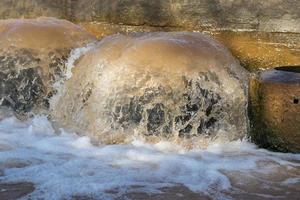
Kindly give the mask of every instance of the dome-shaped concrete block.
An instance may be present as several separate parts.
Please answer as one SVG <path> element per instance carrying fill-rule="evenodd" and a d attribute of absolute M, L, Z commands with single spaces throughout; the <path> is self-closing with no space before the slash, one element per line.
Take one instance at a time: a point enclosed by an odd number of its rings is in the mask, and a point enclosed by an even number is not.
<path fill-rule="evenodd" d="M 127 142 L 137 135 L 151 141 L 159 141 L 163 138 L 174 141 L 181 141 L 185 140 L 187 145 L 204 147 L 213 140 L 232 140 L 244 137 L 247 129 L 247 100 L 248 72 L 243 69 L 227 49 L 219 43 L 204 34 L 187 32 L 174 32 L 170 33 L 159 32 L 145 34 L 115 35 L 105 38 L 92 49 L 86 53 L 76 62 L 72 72 L 73 76 L 66 81 L 59 97 L 57 106 L 53 103 L 52 118 L 65 127 L 77 128 L 104 143 L 114 143 Z"/>
<path fill-rule="evenodd" d="M 250 85 L 250 94 L 251 98 L 250 102 L 251 108 L 250 112 L 251 126 L 251 132 L 252 140 L 262 147 L 268 148 L 279 151 L 288 152 L 300 152 L 300 66 L 296 66 L 292 67 L 279 67 L 272 70 L 268 70 L 263 72 L 256 77 L 252 78 Z"/>
<path fill-rule="evenodd" d="M 15 111 L 19 114 L 28 112 L 35 108 L 41 107 L 48 108 L 48 99 L 54 92 L 52 85 L 57 79 L 62 77 L 66 68 L 66 62 L 72 49 L 83 46 L 95 40 L 95 37 L 90 34 L 80 27 L 70 22 L 53 18 L 42 17 L 35 19 L 22 19 L 0 20 L 0 105 L 11 107 Z"/>

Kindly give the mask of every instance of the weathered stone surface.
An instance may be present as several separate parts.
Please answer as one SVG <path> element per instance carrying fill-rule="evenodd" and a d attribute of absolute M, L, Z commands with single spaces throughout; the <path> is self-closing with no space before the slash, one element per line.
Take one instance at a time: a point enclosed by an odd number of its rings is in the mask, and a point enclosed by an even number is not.
<path fill-rule="evenodd" d="M 299 11 L 300 3 L 298 0 L 269 0 L 263 1 L 255 0 L 251 1 L 237 0 L 239 1 L 223 0 L 157 0 L 153 1 L 143 0 L 80 0 L 72 2 L 73 6 L 74 20 L 87 21 L 95 21 L 117 23 L 129 25 L 141 25 L 179 27 L 192 27 L 197 29 L 214 30 L 251 30 L 271 32 L 300 32 L 300 15 Z"/>
<path fill-rule="evenodd" d="M 98 38 L 101 39 L 104 37 L 115 34 L 120 33 L 125 34 L 139 32 L 167 32 L 184 31 L 185 29 L 184 29 L 180 27 L 160 27 L 148 26 L 144 25 L 138 26 L 119 24 L 110 23 L 104 22 L 78 22 L 78 26 L 79 25 L 84 28 L 89 32 L 94 35 Z M 194 31 L 191 29 L 187 29 L 185 30 L 188 31 Z"/>
<path fill-rule="evenodd" d="M 272 68 L 280 66 L 289 66 L 300 65 L 300 34 L 282 33 L 254 32 L 241 32 L 221 31 L 219 32 L 210 32 L 214 38 L 223 43 L 232 53 L 235 57 L 239 59 L 241 65 L 250 71 L 259 71 L 257 70 Z"/>
<path fill-rule="evenodd" d="M 61 122 L 64 126 L 77 127 L 84 131 L 92 134 L 100 140 L 108 143 L 121 142 L 132 137 L 136 131 L 141 135 L 153 138 L 193 138 L 220 139 L 222 134 L 228 140 L 239 138 L 246 134 L 247 122 L 246 118 L 247 92 L 247 73 L 223 46 L 210 38 L 199 33 L 175 32 L 171 33 L 158 33 L 127 35 L 116 35 L 103 39 L 98 45 L 83 56 L 77 63 L 73 70 L 73 76 L 66 83 L 58 104 L 54 106 L 52 116 L 57 122 Z M 192 140 L 195 144 L 202 145 L 196 140 Z"/>
<path fill-rule="evenodd" d="M 256 71 L 262 69 L 273 68 L 279 66 L 287 66 L 300 65 L 300 34 L 294 33 L 273 33 L 252 31 L 248 32 L 222 31 L 205 31 L 205 33 L 210 35 L 215 39 L 224 44 L 240 62 L 242 66 L 251 71 Z M 100 39 L 106 36 L 118 33 L 144 32 L 169 31 L 185 31 L 183 30 L 196 31 L 192 28 L 174 27 L 161 27 L 120 25 L 105 23 L 98 23 L 94 22 L 92 23 L 80 23 L 81 26 Z"/>
<path fill-rule="evenodd" d="M 7 200 L 14 200 L 19 199 L 29 194 L 34 191 L 35 188 L 33 183 L 25 182 L 10 183 L 6 183 L 0 182 L 0 199 Z"/>
<path fill-rule="evenodd" d="M 93 21 L 113 23 L 139 26 L 144 25 L 166 27 L 180 27 L 210 30 L 250 30 L 270 32 L 300 32 L 300 15 L 298 10 L 300 3 L 298 0 L 267 0 L 263 1 L 257 0 L 248 1 L 240 0 L 233 1 L 229 0 L 157 0 L 153 1 L 145 0 L 65 0 L 28 0 L 24 1 L 14 0 L 2 0 L 0 3 L 0 18 L 19 18 L 23 17 L 28 18 L 43 16 L 49 16 L 77 21 Z"/>
<path fill-rule="evenodd" d="M 1 0 L 0 3 L 0 19 L 19 18 L 34 18 L 42 16 L 61 18 L 67 18 L 69 12 L 68 11 L 68 4 L 72 1 L 68 0 L 27 0 L 23 1 L 17 0 Z"/>
<path fill-rule="evenodd" d="M 0 105 L 9 106 L 18 113 L 29 112 L 35 107 L 48 107 L 48 97 L 52 95 L 54 91 L 52 85 L 57 79 L 63 76 L 62 72 L 66 69 L 65 63 L 72 48 L 78 47 L 96 39 L 78 26 L 64 20 L 59 20 L 52 18 L 39 18 L 34 20 L 1 20 L 0 25 Z"/>
<path fill-rule="evenodd" d="M 67 19 L 75 22 L 79 22 L 86 27 L 93 33 L 102 37 L 120 32 L 147 31 L 207 31 L 216 39 L 226 45 L 241 62 L 242 66 L 246 67 L 248 70 L 255 71 L 259 68 L 273 68 L 277 66 L 294 65 L 300 65 L 300 16 L 299 12 L 300 0 L 266 0 L 262 1 L 258 0 L 247 1 L 243 0 L 167 0 L 157 0 L 153 1 L 145 0 L 63 0 L 28 0 L 24 1 L 14 0 L 2 0 L 0 3 L 0 18 L 29 18 L 43 16 L 52 16 Z"/>
<path fill-rule="evenodd" d="M 251 135 L 254 142 L 263 147 L 286 152 L 300 152 L 300 76 L 300 66 L 296 67 L 292 67 L 278 68 L 274 70 L 269 70 L 261 73 L 258 77 L 254 77 L 251 81 L 251 88 L 250 92 L 251 96 L 250 104 L 252 109 L 250 110 L 251 126 Z"/>

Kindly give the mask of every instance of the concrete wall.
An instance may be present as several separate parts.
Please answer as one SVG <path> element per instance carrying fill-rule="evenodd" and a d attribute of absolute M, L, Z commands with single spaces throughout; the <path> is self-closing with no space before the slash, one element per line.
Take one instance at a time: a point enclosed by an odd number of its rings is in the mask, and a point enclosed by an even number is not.
<path fill-rule="evenodd" d="M 70 4 L 70 0 L 1 0 L 0 3 L 0 19 L 17 18 L 33 18 L 41 16 L 50 16 L 60 18 L 67 18 L 68 14 L 68 9 Z"/>
<path fill-rule="evenodd" d="M 300 0 L 78 0 L 74 2 L 74 19 L 81 21 L 101 21 L 134 25 L 169 26 L 194 27 L 198 29 L 203 29 L 250 30 L 281 32 L 300 32 L 300 11 L 299 13 L 300 4 Z"/>
<path fill-rule="evenodd" d="M 271 32 L 300 32 L 300 0 L 0 0 L 0 18 L 6 18 L 35 17 L 43 15 L 69 19 L 75 21 L 85 22 L 90 21 L 106 22 L 130 25 L 140 25 L 178 27 L 193 27 L 198 29 L 213 30 L 253 30 Z"/>
<path fill-rule="evenodd" d="M 204 31 L 211 35 L 216 39 L 225 44 L 240 61 L 243 66 L 252 71 L 262 68 L 270 68 L 285 65 L 300 65 L 300 0 L 0 0 L 0 19 L 15 18 L 33 18 L 41 16 L 49 16 L 67 19 L 80 24 L 93 34 L 100 38 L 111 34 L 141 31 L 141 32 L 158 31 Z"/>

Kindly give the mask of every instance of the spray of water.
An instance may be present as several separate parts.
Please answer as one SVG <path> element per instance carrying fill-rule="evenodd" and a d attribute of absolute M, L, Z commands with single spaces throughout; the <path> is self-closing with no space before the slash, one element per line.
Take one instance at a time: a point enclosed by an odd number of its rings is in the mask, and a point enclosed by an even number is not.
<path fill-rule="evenodd" d="M 129 142 L 136 136 L 155 142 L 165 139 L 175 142 L 184 142 L 186 146 L 205 147 L 214 141 L 220 141 L 227 142 L 245 137 L 247 127 L 247 72 L 243 69 L 226 48 L 212 39 L 200 33 L 193 33 L 179 32 L 177 33 L 154 33 L 130 35 L 115 35 L 104 39 L 89 50 L 76 62 L 72 77 L 68 78 L 56 98 L 59 103 L 52 103 L 51 117 L 63 127 L 74 128 L 104 143 L 118 143 Z M 81 51 L 74 51 L 76 56 Z M 74 61 L 72 55 L 70 61 Z"/>
<path fill-rule="evenodd" d="M 275 153 L 260 149 L 246 140 L 239 139 L 234 141 L 216 140 L 207 144 L 205 149 L 195 148 L 189 150 L 172 142 L 166 137 L 162 137 L 155 143 L 147 143 L 146 138 L 134 133 L 131 142 L 126 144 L 106 145 L 93 145 L 89 136 L 80 136 L 76 133 L 62 129 L 57 132 L 45 116 L 36 116 L 26 121 L 20 121 L 0 108 L 0 183 L 32 183 L 34 187 L 32 193 L 25 195 L 22 199 L 114 199 L 131 199 L 156 197 L 162 199 L 186 199 L 187 195 L 192 195 L 194 199 L 206 198 L 217 199 L 296 199 L 300 192 L 300 155 Z M 54 86 L 59 90 L 50 102 L 52 109 L 63 102 L 59 101 L 66 90 L 64 83 L 72 79 L 72 69 L 76 61 L 82 54 L 90 52 L 96 47 L 92 44 L 85 47 L 73 50 L 68 60 L 66 73 L 63 79 Z M 196 103 L 200 90 L 197 84 L 208 79 L 215 79 L 213 77 L 205 75 L 201 81 L 201 75 L 182 82 L 191 92 L 186 94 L 191 97 L 186 106 L 191 106 Z M 154 99 L 153 104 L 145 104 L 145 112 L 152 111 L 157 113 L 164 108 L 158 103 L 163 99 L 158 86 L 158 93 L 154 93 L 145 89 L 139 99 L 132 99 L 137 101 L 132 108 L 138 108 L 139 102 L 151 94 L 158 94 Z M 193 111 L 193 107 L 184 107 L 189 110 L 183 111 L 182 119 L 177 125 L 178 130 L 189 131 L 185 127 L 192 121 L 198 121 L 204 113 L 202 111 L 197 114 Z M 126 93 L 122 92 L 123 97 L 113 103 L 114 113 L 118 114 L 114 120 L 123 120 L 126 115 L 126 104 L 117 109 L 118 103 L 127 102 L 130 109 L 130 98 L 126 99 Z M 222 87 L 212 82 L 201 85 L 208 91 L 222 91 Z M 208 101 L 213 102 L 220 99 L 214 93 L 204 92 Z M 101 79 L 100 83 L 111 83 L 115 70 L 109 69 L 111 75 Z M 145 76 L 141 76 L 139 80 L 147 79 L 147 84 L 159 83 L 160 79 L 149 79 Z M 104 70 L 107 63 L 97 61 L 97 69 Z M 201 109 L 217 115 L 218 107 L 213 110 L 203 107 Z M 107 92 L 111 89 L 118 89 L 118 85 L 114 88 L 104 87 L 102 91 Z M 74 115 L 70 118 L 76 121 L 81 119 L 78 115 Z M 185 125 L 182 121 L 186 115 L 190 117 Z M 181 40 L 173 40 L 177 45 L 182 45 Z M 228 95 L 235 91 L 227 87 Z M 160 130 L 160 126 L 149 128 Z M 137 132 L 142 129 L 130 129 Z M 165 105 L 172 105 L 164 100 Z M 111 125 L 107 130 L 112 132 Z M 76 101 L 64 102 L 71 104 Z M 87 131 L 85 135 L 91 135 Z M 1 190 L 0 195 L 5 192 Z M 88 87 L 83 87 L 89 91 Z M 223 131 L 226 136 L 226 130 Z"/>
<path fill-rule="evenodd" d="M 22 199 L 71 199 L 75 196 L 89 197 L 96 199 L 122 199 L 135 193 L 151 195 L 162 195 L 165 187 L 171 188 L 178 187 L 185 188 L 192 193 L 216 199 L 227 199 L 236 198 L 238 194 L 256 198 L 268 195 L 273 199 L 291 196 L 299 194 L 300 156 L 291 154 L 272 153 L 265 150 L 258 149 L 252 144 L 242 140 L 236 141 L 226 144 L 212 144 L 206 150 L 194 149 L 189 151 L 172 143 L 162 141 L 156 144 L 148 144 L 140 140 L 136 140 L 127 145 L 114 145 L 96 146 L 92 145 L 88 137 L 81 137 L 76 134 L 63 131 L 58 136 L 45 116 L 37 116 L 30 120 L 22 122 L 13 117 L 6 118 L 0 122 L 0 169 L 2 174 L 0 182 L 29 182 L 34 184 L 35 190 Z"/>
<path fill-rule="evenodd" d="M 74 63 L 83 55 L 90 50 L 95 46 L 96 42 L 93 42 L 89 43 L 83 47 L 76 48 L 71 50 L 70 54 L 65 64 L 65 70 L 62 71 L 61 78 L 59 78 L 53 85 L 54 90 L 55 88 L 56 94 L 52 96 L 49 100 L 50 108 L 51 110 L 58 102 L 60 97 L 63 92 L 64 88 L 64 86 L 63 86 L 66 80 L 70 79 L 72 76 L 72 70 L 74 66 Z"/>

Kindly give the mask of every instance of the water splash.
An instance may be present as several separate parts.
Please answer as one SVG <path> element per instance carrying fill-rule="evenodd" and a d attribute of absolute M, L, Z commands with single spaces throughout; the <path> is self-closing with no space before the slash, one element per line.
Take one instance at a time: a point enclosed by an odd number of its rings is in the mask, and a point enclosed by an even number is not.
<path fill-rule="evenodd" d="M 52 86 L 55 90 L 55 93 L 49 100 L 50 109 L 53 109 L 58 102 L 62 94 L 64 89 L 64 85 L 65 81 L 66 81 L 72 77 L 72 70 L 76 61 L 83 55 L 90 50 L 93 49 L 96 43 L 95 41 L 90 43 L 82 47 L 76 48 L 71 50 L 70 54 L 68 58 L 65 63 L 65 70 L 63 70 L 61 76 L 60 74 L 60 78 L 55 81 Z"/>
<path fill-rule="evenodd" d="M 166 138 L 173 142 L 186 140 L 188 145 L 205 147 L 213 140 L 222 140 L 226 142 L 244 137 L 247 130 L 247 72 L 242 68 L 225 47 L 205 35 L 198 33 L 177 32 L 175 33 L 155 33 L 126 35 L 115 35 L 104 39 L 89 50 L 77 61 L 73 76 L 65 82 L 64 88 L 58 97 L 60 103 L 52 106 L 51 118 L 64 127 L 75 129 L 80 132 L 84 132 L 103 143 L 115 143 L 130 142 L 134 133 L 153 141 L 158 141 Z"/>
<path fill-rule="evenodd" d="M 94 199 L 134 199 L 134 194 L 146 195 L 162 195 L 166 193 L 166 188 L 177 188 L 172 194 L 185 195 L 190 192 L 198 197 L 207 197 L 217 199 L 262 198 L 266 197 L 274 199 L 287 198 L 293 199 L 299 194 L 300 154 L 291 154 L 273 153 L 266 150 L 259 149 L 254 145 L 244 140 L 235 141 L 227 144 L 211 144 L 206 150 L 194 149 L 190 151 L 166 141 L 161 141 L 156 144 L 149 144 L 139 140 L 135 140 L 129 145 L 117 145 L 95 146 L 91 144 L 90 138 L 81 136 L 61 130 L 61 134 L 56 134 L 51 124 L 45 116 L 36 116 L 32 119 L 22 122 L 13 117 L 6 118 L 0 122 L 0 169 L 2 173 L 0 179 L 1 183 L 20 182 L 32 182 L 36 190 L 22 199 L 73 199 L 77 197 L 82 197 Z M 178 192 L 178 188 L 188 188 L 183 193 Z"/>
<path fill-rule="evenodd" d="M 74 63 L 83 55 L 87 52 L 95 47 L 96 43 L 97 42 L 93 42 L 88 44 L 83 47 L 77 48 L 71 50 L 70 55 L 66 63 L 65 79 L 67 80 L 71 78 L 72 76 L 72 70 L 74 66 Z"/>

